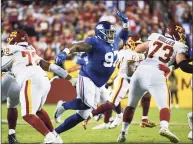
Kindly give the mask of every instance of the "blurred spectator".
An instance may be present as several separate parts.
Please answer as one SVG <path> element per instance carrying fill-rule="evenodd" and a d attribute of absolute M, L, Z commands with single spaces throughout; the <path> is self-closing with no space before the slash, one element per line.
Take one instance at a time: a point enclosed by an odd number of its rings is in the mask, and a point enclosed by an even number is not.
<path fill-rule="evenodd" d="M 31 42 L 42 57 L 44 56 L 48 59 L 54 59 L 55 55 L 57 54 L 69 44 L 75 41 L 82 41 L 88 36 L 94 34 L 94 28 L 97 22 L 104 20 L 114 23 L 118 33 L 122 29 L 122 24 L 116 15 L 116 10 L 119 9 L 125 13 L 129 20 L 131 33 L 140 33 L 142 40 L 146 41 L 149 35 L 153 32 L 163 33 L 165 28 L 165 15 L 168 15 L 168 19 L 172 22 L 173 21 L 180 22 L 186 30 L 187 38 L 187 45 L 192 48 L 192 1 L 188 0 L 184 1 L 167 1 L 168 0 L 158 1 L 162 4 L 166 2 L 165 7 L 167 7 L 164 11 L 158 7 L 156 7 L 156 2 L 151 0 L 137 1 L 125 1 L 127 0 L 119 1 L 85 1 L 71 0 L 67 1 L 61 0 L 53 0 L 49 1 L 45 0 L 37 1 L 2 1 L 2 12 L 1 14 L 2 28 L 1 32 L 2 36 L 2 42 L 5 42 L 8 35 L 13 29 L 20 28 L 26 30 L 29 35 Z"/>
<path fill-rule="evenodd" d="M 116 22 L 116 20 L 115 16 L 112 15 L 110 11 L 111 10 L 106 10 L 102 16 L 100 17 L 99 21 L 108 21 L 113 24 L 117 23 Z"/>
<path fill-rule="evenodd" d="M 171 92 L 171 109 L 173 107 L 174 103 L 174 98 L 175 96 L 176 103 L 175 108 L 179 108 L 179 103 L 178 94 L 178 90 L 177 85 L 178 87 L 178 81 L 176 76 L 173 70 L 169 76 L 168 81 L 169 79 L 169 89 Z"/>

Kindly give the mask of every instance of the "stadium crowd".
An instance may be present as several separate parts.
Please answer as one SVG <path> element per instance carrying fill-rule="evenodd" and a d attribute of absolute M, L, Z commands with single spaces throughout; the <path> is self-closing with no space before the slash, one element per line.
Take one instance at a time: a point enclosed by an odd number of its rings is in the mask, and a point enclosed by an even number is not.
<path fill-rule="evenodd" d="M 56 54 L 57 54 L 69 44 L 76 41 L 81 41 L 88 35 L 92 34 L 96 23 L 99 21 L 106 20 L 114 24 L 119 31 L 122 25 L 116 14 L 116 9 L 118 8 L 128 16 L 130 24 L 131 33 L 139 33 L 144 41 L 146 40 L 150 33 L 154 32 L 163 33 L 165 26 L 168 22 L 165 20 L 180 22 L 186 30 L 187 36 L 187 45 L 192 48 L 192 33 L 193 31 L 191 27 L 192 23 L 192 1 L 169 1 L 165 0 L 159 1 L 164 9 L 159 8 L 152 0 L 138 1 L 133 0 L 129 1 L 100 1 L 92 0 L 94 1 L 54 0 L 49 1 L 43 0 L 36 0 L 32 1 L 28 0 L 18 0 L 16 1 L 2 1 L 2 15 L 1 19 L 2 23 L 2 42 L 5 42 L 8 35 L 13 29 L 20 28 L 26 30 L 29 34 L 31 43 L 33 44 L 40 56 L 44 57 L 45 60 L 53 60 Z"/>

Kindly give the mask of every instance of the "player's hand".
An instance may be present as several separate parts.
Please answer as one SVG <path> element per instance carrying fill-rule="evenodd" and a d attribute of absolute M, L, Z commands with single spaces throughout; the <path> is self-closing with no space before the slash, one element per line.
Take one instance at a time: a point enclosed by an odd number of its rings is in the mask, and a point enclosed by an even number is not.
<path fill-rule="evenodd" d="M 159 69 L 163 71 L 164 71 L 165 78 L 166 77 L 168 77 L 166 76 L 170 73 L 170 69 L 167 67 L 161 64 L 159 64 Z"/>
<path fill-rule="evenodd" d="M 57 65 L 62 65 L 64 61 L 65 61 L 67 56 L 66 52 L 62 51 L 64 52 L 59 53 L 56 57 L 55 60 Z"/>
<path fill-rule="evenodd" d="M 117 11 L 117 16 L 125 23 L 129 22 L 128 21 L 128 17 L 122 13 L 118 10 Z"/>

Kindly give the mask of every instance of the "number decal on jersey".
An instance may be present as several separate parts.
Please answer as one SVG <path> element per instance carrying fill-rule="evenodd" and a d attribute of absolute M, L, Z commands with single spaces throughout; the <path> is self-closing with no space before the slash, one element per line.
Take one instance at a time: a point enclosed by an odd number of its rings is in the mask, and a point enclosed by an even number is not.
<path fill-rule="evenodd" d="M 115 67 L 118 59 L 117 57 L 115 61 L 114 62 L 114 58 L 118 53 L 118 51 L 114 51 L 114 54 L 113 52 L 109 52 L 105 54 L 105 62 L 102 64 L 106 67 L 113 67 L 111 66 Z"/>
<path fill-rule="evenodd" d="M 10 49 L 9 48 L 5 48 L 4 50 L 3 48 L 3 55 L 9 55 Z"/>
<path fill-rule="evenodd" d="M 35 55 L 36 53 L 35 52 L 23 51 L 22 50 L 22 55 L 23 57 L 27 57 L 28 61 L 28 64 L 25 66 L 29 66 L 32 65 L 32 59 Z"/>
<path fill-rule="evenodd" d="M 161 47 L 163 51 L 164 49 L 165 52 L 164 57 L 159 57 L 159 60 L 164 63 L 165 63 L 169 62 L 173 53 L 173 51 L 174 51 L 172 46 L 167 45 L 163 46 L 163 43 L 159 42 L 160 41 L 155 41 L 153 44 L 154 47 L 155 45 L 155 49 L 150 53 L 148 57 L 150 58 L 154 58 L 153 57 L 156 52 L 158 52 L 158 51 Z"/>

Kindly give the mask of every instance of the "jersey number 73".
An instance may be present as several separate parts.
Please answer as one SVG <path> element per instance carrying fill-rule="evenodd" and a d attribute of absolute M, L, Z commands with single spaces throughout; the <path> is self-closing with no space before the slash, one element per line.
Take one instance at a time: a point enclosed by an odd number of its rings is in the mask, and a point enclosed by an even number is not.
<path fill-rule="evenodd" d="M 170 60 L 174 50 L 173 51 L 173 47 L 168 45 L 163 46 L 163 43 L 158 41 L 156 41 L 153 43 L 154 49 L 148 56 L 149 58 L 153 58 L 155 53 L 159 51 L 158 50 L 162 49 L 163 51 L 164 49 L 164 53 L 165 52 L 163 56 L 159 56 L 158 58 L 161 62 L 166 63 L 168 63 Z"/>

